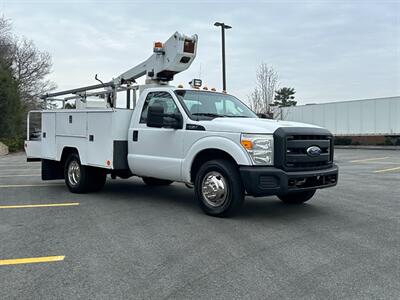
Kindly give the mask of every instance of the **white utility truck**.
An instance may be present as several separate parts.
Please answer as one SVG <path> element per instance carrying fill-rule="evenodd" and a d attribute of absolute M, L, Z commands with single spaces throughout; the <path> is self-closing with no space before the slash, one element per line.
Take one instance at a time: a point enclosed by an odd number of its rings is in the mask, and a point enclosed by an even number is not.
<path fill-rule="evenodd" d="M 198 35 L 189 37 L 176 32 L 164 44 L 157 42 L 149 59 L 109 82 L 71 90 L 44 95 L 43 99 L 47 102 L 61 101 L 63 107 L 30 112 L 28 116 L 28 135 L 25 147 L 28 160 L 42 160 L 42 180 L 64 179 L 69 190 L 74 193 L 86 193 L 100 190 L 104 185 L 108 174 L 113 178 L 141 177 L 145 184 L 152 186 L 168 185 L 175 181 L 184 183 L 195 190 L 195 195 L 202 209 L 208 214 L 216 216 L 228 216 L 239 209 L 246 194 L 257 197 L 275 195 L 287 203 L 298 204 L 309 200 L 317 189 L 336 186 L 338 178 L 338 169 L 333 160 L 333 136 L 325 129 L 311 125 L 260 118 L 238 99 L 231 95 L 200 88 L 201 80 L 193 80 L 190 88 L 168 86 L 174 75 L 189 68 L 196 55 Z M 34 132 L 30 123 L 34 114 L 41 115 L 41 127 Z M 147 75 L 145 85 L 137 85 L 135 79 Z M 64 109 L 71 100 L 76 101 L 76 109 Z M 124 108 L 118 108 L 122 93 Z M 71 95 L 63 98 L 56 98 L 62 95 Z M 99 99 L 97 106 L 94 97 Z"/>

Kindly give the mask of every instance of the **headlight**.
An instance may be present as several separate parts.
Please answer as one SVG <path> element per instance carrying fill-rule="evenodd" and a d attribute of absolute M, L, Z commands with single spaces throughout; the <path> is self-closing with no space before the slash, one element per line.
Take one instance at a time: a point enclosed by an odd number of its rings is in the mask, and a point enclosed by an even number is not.
<path fill-rule="evenodd" d="M 273 153 L 274 143 L 273 136 L 265 134 L 266 135 L 260 134 L 241 134 L 241 145 L 246 149 L 255 165 L 273 165 Z"/>

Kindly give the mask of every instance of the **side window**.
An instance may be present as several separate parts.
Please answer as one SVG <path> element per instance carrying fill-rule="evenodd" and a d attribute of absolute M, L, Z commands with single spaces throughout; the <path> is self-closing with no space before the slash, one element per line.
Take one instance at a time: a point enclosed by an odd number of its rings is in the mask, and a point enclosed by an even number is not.
<path fill-rule="evenodd" d="M 179 113 L 179 111 L 171 95 L 167 92 L 150 92 L 147 96 L 144 105 L 143 104 L 143 109 L 141 114 L 140 123 L 146 123 L 147 121 L 148 108 L 152 105 L 162 105 L 164 108 L 164 113 Z"/>

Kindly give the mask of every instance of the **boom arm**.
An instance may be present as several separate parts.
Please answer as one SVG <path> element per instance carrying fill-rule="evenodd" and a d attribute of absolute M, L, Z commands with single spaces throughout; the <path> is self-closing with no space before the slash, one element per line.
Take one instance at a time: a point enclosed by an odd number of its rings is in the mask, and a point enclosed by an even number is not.
<path fill-rule="evenodd" d="M 117 85 L 132 81 L 142 76 L 147 75 L 147 78 L 157 81 L 172 81 L 174 75 L 189 68 L 196 55 L 198 36 L 194 35 L 191 37 L 186 36 L 177 32 L 176 32 L 163 44 L 155 42 L 154 53 L 145 61 L 125 72 L 112 81 Z"/>
<path fill-rule="evenodd" d="M 88 95 L 87 91 L 103 88 L 106 91 L 95 93 L 96 95 L 105 94 L 109 95 L 112 103 L 116 97 L 115 93 L 120 89 L 122 84 L 133 82 L 138 78 L 147 75 L 147 79 L 156 83 L 167 82 L 173 80 L 174 75 L 188 69 L 196 56 L 198 36 L 196 34 L 190 37 L 176 32 L 164 43 L 155 43 L 152 55 L 145 61 L 127 71 L 111 81 L 100 84 L 47 94 L 41 96 L 42 99 L 64 95 L 75 94 L 80 97 Z M 132 89 L 130 86 L 124 89 Z"/>

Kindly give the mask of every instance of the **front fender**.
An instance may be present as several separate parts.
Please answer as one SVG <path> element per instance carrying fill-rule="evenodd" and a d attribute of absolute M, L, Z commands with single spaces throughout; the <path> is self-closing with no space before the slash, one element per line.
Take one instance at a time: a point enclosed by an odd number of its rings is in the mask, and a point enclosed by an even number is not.
<path fill-rule="evenodd" d="M 223 137 L 212 136 L 202 138 L 194 143 L 188 151 L 183 162 L 182 167 L 182 175 L 184 182 L 191 182 L 191 175 L 190 173 L 193 162 L 197 154 L 204 150 L 215 149 L 223 151 L 230 155 L 235 161 L 239 165 L 251 165 L 252 163 L 249 156 L 243 148 L 239 145 L 230 139 Z"/>

